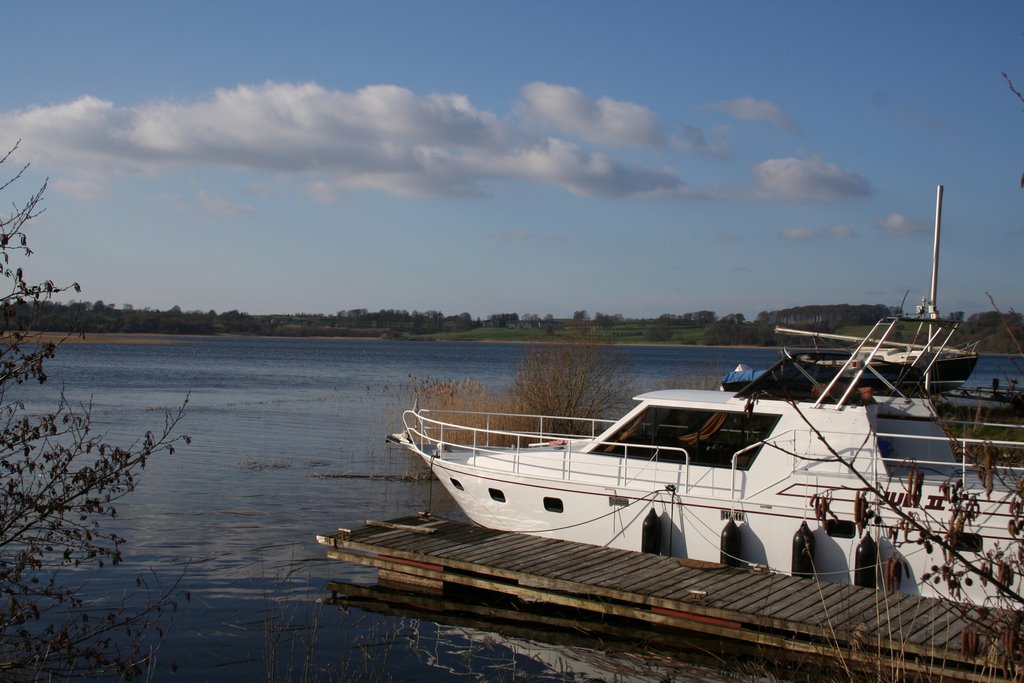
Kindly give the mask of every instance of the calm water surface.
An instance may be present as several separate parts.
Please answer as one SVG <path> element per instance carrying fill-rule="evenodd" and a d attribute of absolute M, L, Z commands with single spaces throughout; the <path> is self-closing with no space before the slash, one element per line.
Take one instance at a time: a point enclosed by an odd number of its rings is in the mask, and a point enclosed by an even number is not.
<path fill-rule="evenodd" d="M 386 447 L 384 437 L 397 429 L 400 411 L 408 406 L 410 379 L 474 379 L 494 389 L 507 386 L 521 356 L 521 344 L 249 339 L 193 339 L 181 343 L 150 345 L 66 345 L 49 366 L 50 381 L 42 389 L 26 388 L 29 407 L 43 407 L 61 387 L 74 402 L 91 403 L 95 422 L 116 443 L 162 428 L 165 414 L 188 398 L 187 415 L 179 430 L 192 436 L 192 444 L 150 462 L 138 490 L 118 505 L 117 529 L 128 539 L 123 565 L 90 574 L 89 590 L 96 595 L 122 595 L 140 573 L 155 590 L 178 582 L 179 608 L 158 654 L 153 680 L 321 680 L 701 680 L 703 673 L 689 673 L 686 665 L 623 664 L 623 658 L 594 649 L 559 646 L 418 620 L 318 605 L 329 579 L 373 585 L 375 571 L 329 560 L 314 535 L 429 509 L 440 514 L 456 513 L 442 487 L 422 478 L 426 468 L 405 451 Z M 672 381 L 720 376 L 740 362 L 764 368 L 778 356 L 776 350 L 629 347 L 619 350 L 639 388 L 663 387 Z M 1005 358 L 984 357 L 974 375 L 978 385 L 1015 371 Z M 145 596 L 137 591 L 127 597 L 138 604 Z"/>

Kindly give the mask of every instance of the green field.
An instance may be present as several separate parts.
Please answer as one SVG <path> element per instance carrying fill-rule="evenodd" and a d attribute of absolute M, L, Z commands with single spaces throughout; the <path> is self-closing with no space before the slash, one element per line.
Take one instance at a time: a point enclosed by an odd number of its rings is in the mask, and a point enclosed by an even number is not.
<path fill-rule="evenodd" d="M 410 335 L 410 338 L 442 340 L 519 342 L 542 341 L 564 338 L 577 334 L 576 328 L 570 327 L 549 330 L 543 329 L 483 327 L 463 332 L 445 332 L 422 335 Z M 703 343 L 704 326 L 671 326 L 671 339 L 653 342 L 650 336 L 651 326 L 641 324 L 631 323 L 595 329 L 599 338 L 610 343 L 640 344 L 653 343 L 694 345 Z"/>

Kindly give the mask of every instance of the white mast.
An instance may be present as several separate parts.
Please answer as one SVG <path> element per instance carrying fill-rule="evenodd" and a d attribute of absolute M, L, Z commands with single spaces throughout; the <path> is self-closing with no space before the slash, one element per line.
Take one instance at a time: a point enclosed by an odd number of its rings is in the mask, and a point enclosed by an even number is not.
<path fill-rule="evenodd" d="M 938 185 L 937 190 L 934 233 L 933 264 L 930 294 L 930 299 L 928 307 L 928 317 L 932 319 L 938 319 L 939 315 L 937 305 L 937 284 L 939 257 L 941 214 L 943 191 L 943 185 Z"/>
<path fill-rule="evenodd" d="M 937 305 L 937 283 L 939 256 L 942 199 L 943 193 L 943 186 L 938 184 L 937 189 L 934 236 L 933 257 L 933 263 L 930 294 L 927 310 L 928 317 L 933 320 L 938 319 L 939 315 Z M 930 393 L 931 387 L 932 373 L 928 372 L 925 377 L 925 389 Z M 932 325 L 928 327 L 929 345 L 933 335 Z"/>

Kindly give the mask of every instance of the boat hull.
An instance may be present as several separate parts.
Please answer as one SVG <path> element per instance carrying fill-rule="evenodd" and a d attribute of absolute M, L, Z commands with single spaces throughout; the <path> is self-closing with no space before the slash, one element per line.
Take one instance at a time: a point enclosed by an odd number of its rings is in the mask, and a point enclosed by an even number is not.
<path fill-rule="evenodd" d="M 898 519 L 883 513 L 861 530 L 848 526 L 821 525 L 807 503 L 810 487 L 780 484 L 773 504 L 748 502 L 734 505 L 713 497 L 685 496 L 669 489 L 636 488 L 577 482 L 556 482 L 486 467 L 486 463 L 459 462 L 459 453 L 446 454 L 444 459 L 419 453 L 471 521 L 485 527 L 641 552 L 645 545 L 645 523 L 653 510 L 658 524 L 654 549 L 657 554 L 713 562 L 732 559 L 723 556 L 722 533 L 731 520 L 740 533 L 734 566 L 792 573 L 794 540 L 803 523 L 807 523 L 813 538 L 813 574 L 832 583 L 851 584 L 856 580 L 858 550 L 869 536 L 878 551 L 867 568 L 877 587 L 895 579 L 894 589 L 908 594 L 949 597 L 944 587 L 918 581 L 931 567 L 943 563 L 941 551 L 914 543 L 894 544 L 892 538 Z M 840 517 L 847 517 L 845 506 L 852 508 L 855 495 L 853 489 L 832 489 L 833 505 Z M 957 597 L 983 603 L 988 594 L 976 584 Z M 923 499 L 927 502 L 942 496 L 938 489 L 926 489 Z"/>

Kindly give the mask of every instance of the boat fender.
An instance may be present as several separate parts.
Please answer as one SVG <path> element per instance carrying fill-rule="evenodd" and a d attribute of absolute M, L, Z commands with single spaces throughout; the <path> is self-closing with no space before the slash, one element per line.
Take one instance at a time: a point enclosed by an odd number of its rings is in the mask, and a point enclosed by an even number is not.
<path fill-rule="evenodd" d="M 725 565 L 735 567 L 741 566 L 740 553 L 741 548 L 740 537 L 740 531 L 734 520 L 730 519 L 724 528 L 721 534 L 721 543 L 720 562 Z"/>
<path fill-rule="evenodd" d="M 869 532 L 867 532 L 856 548 L 855 559 L 854 584 L 861 587 L 876 588 L 876 575 L 877 547 Z"/>
<path fill-rule="evenodd" d="M 660 516 L 652 508 L 642 523 L 642 536 L 641 549 L 643 553 L 660 554 L 661 526 Z"/>
<path fill-rule="evenodd" d="M 792 574 L 796 576 L 809 577 L 814 575 L 814 537 L 805 520 L 793 536 L 792 553 Z"/>

